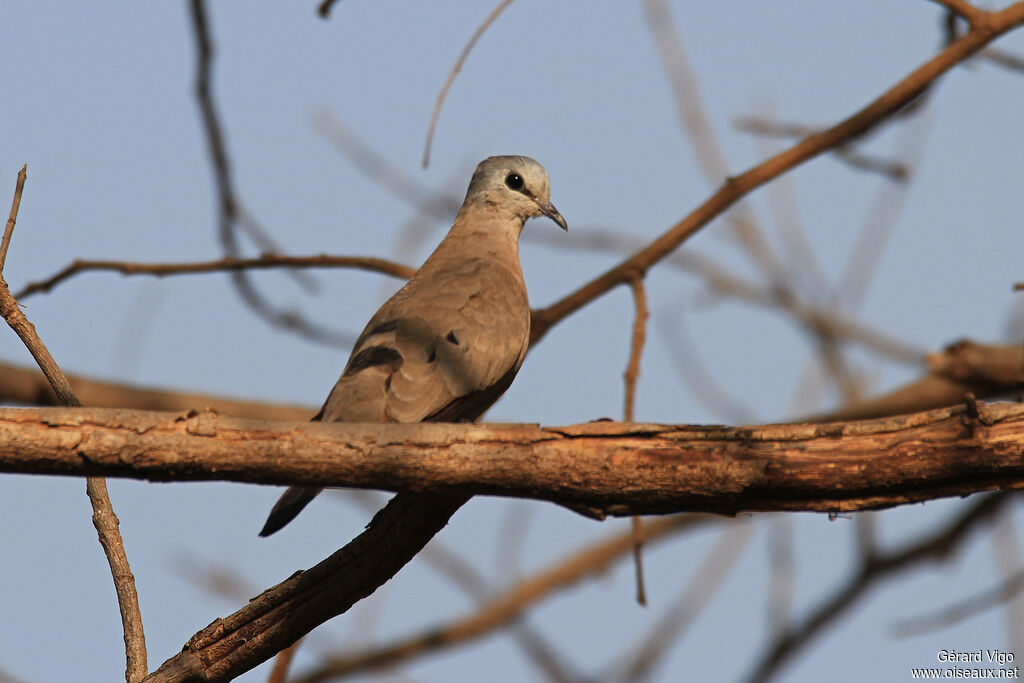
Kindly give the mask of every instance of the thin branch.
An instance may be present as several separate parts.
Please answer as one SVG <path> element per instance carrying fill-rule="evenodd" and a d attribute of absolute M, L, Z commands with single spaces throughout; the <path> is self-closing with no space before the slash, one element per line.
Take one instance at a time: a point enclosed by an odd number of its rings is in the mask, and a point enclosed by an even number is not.
<path fill-rule="evenodd" d="M 952 627 L 970 618 L 1010 601 L 1024 589 L 1024 569 L 1020 569 L 1007 579 L 994 586 L 932 613 L 913 617 L 902 620 L 893 625 L 891 634 L 895 637 L 905 638 Z"/>
<path fill-rule="evenodd" d="M 650 679 L 655 668 L 670 650 L 672 644 L 677 642 L 720 588 L 751 538 L 752 526 L 749 520 L 736 520 L 720 533 L 718 539 L 680 595 L 648 631 L 640 638 L 633 654 L 623 668 L 624 673 L 619 680 L 629 683 Z"/>
<path fill-rule="evenodd" d="M 408 660 L 470 642 L 505 626 L 518 618 L 533 605 L 591 576 L 603 574 L 608 567 L 630 551 L 632 540 L 630 533 L 623 533 L 589 546 L 508 589 L 468 616 L 378 648 L 333 658 L 322 666 L 297 679 L 292 683 L 319 683 L 341 676 L 395 665 Z M 669 539 L 680 532 L 713 522 L 715 518 L 697 515 L 684 515 L 655 520 L 648 526 L 650 541 Z"/>
<path fill-rule="evenodd" d="M 788 149 L 736 176 L 727 178 L 719 190 L 688 215 L 642 250 L 546 308 L 539 311 L 531 335 L 531 344 L 536 343 L 557 323 L 610 290 L 627 282 L 638 273 L 644 273 L 708 223 L 755 189 L 797 166 L 866 132 L 897 112 L 917 97 L 926 87 L 952 68 L 980 50 L 993 40 L 1024 23 L 1024 2 L 1018 2 L 998 12 L 986 14 L 986 21 L 973 25 L 970 31 L 931 58 L 862 109 L 829 129 L 808 137 Z"/>
<path fill-rule="evenodd" d="M 950 12 L 960 16 L 967 21 L 971 25 L 972 29 L 976 23 L 983 21 L 990 13 L 978 8 L 965 0 L 929 0 L 937 4 L 943 6 Z"/>
<path fill-rule="evenodd" d="M 835 156 L 855 169 L 877 173 L 895 182 L 904 182 L 909 177 L 909 168 L 903 162 L 886 160 L 856 152 L 844 145 L 833 149 Z M 794 123 L 783 123 L 752 117 L 739 117 L 732 124 L 740 130 L 756 135 L 780 138 L 803 138 L 820 132 L 820 128 Z"/>
<path fill-rule="evenodd" d="M 634 422 L 636 387 L 640 372 L 640 363 L 646 337 L 646 325 L 649 314 L 648 310 L 646 293 L 642 277 L 636 277 L 630 281 L 635 310 L 635 315 L 633 324 L 629 359 L 626 371 L 624 372 L 625 392 L 624 422 Z"/>
<path fill-rule="evenodd" d="M 96 271 L 109 271 L 127 275 L 148 275 L 162 277 L 175 275 L 283 268 L 354 268 L 407 279 L 415 272 L 414 268 L 384 259 L 369 257 L 319 255 L 307 256 L 288 256 L 277 254 L 264 254 L 255 258 L 224 258 L 206 261 L 177 263 L 145 263 L 125 261 L 77 259 L 53 275 L 43 280 L 28 283 L 17 294 L 19 299 L 39 293 L 45 293 L 72 277 L 85 272 Z"/>
<path fill-rule="evenodd" d="M 778 233 L 783 261 L 793 289 L 812 293 L 812 298 L 821 301 L 832 287 L 810 242 L 799 209 L 795 182 L 793 175 L 785 175 L 766 187 L 766 199 Z M 781 150 L 776 140 L 758 139 L 755 144 L 759 157 L 766 158 Z M 774 112 L 767 102 L 762 108 L 765 118 L 774 118 Z"/>
<path fill-rule="evenodd" d="M 16 186 L 9 215 L 0 245 L 0 273 L 3 272 L 13 232 L 16 222 L 25 183 L 27 176 L 27 164 L 22 167 L 17 176 Z"/>
<path fill-rule="evenodd" d="M 91 476 L 86 478 L 86 489 L 93 511 L 92 519 L 111 572 L 121 616 L 126 655 L 126 679 L 128 683 L 136 683 L 144 678 L 147 672 L 145 638 L 135 583 L 118 528 L 118 520 L 110 502 L 105 479 Z M 36 361 L 61 403 L 68 407 L 81 407 L 80 403 L 67 379 L 10 292 L 5 278 L 0 268 L 0 313 L 11 328 L 17 334 Z M 5 260 L 15 225 L 26 175 L 26 167 L 19 173 L 14 199 L 0 249 L 0 261 Z"/>
<path fill-rule="evenodd" d="M 317 10 L 320 16 L 325 19 L 329 18 L 329 15 L 332 8 L 336 1 L 337 0 L 322 0 Z"/>
<path fill-rule="evenodd" d="M 912 172 L 923 156 L 928 125 L 927 121 L 915 127 L 902 127 L 897 144 L 899 158 L 904 169 L 906 182 L 881 184 L 858 232 L 836 289 L 840 298 L 848 311 L 856 311 L 862 302 L 897 224 L 898 219 L 910 196 L 909 187 Z"/>
<path fill-rule="evenodd" d="M 768 561 L 770 577 L 767 593 L 767 629 L 770 637 L 779 637 L 789 625 L 793 603 L 796 574 L 796 564 L 794 556 L 794 532 L 793 517 L 788 515 L 771 515 L 768 521 Z"/>
<path fill-rule="evenodd" d="M 0 668 L 0 683 L 28 683 L 23 679 L 17 678 Z"/>
<path fill-rule="evenodd" d="M 828 598 L 823 601 L 799 624 L 790 628 L 772 643 L 751 669 L 751 673 L 745 680 L 749 683 L 762 683 L 775 677 L 783 666 L 855 605 L 873 585 L 925 562 L 942 560 L 953 554 L 971 533 L 988 520 L 1013 498 L 1012 494 L 1004 492 L 986 496 L 969 506 L 965 511 L 933 533 L 895 553 L 876 556 Z"/>
<path fill-rule="evenodd" d="M 989 537 L 989 543 L 995 558 L 1000 577 L 1004 582 L 1010 580 L 1014 575 L 1022 570 L 1022 561 L 1013 508 L 1007 508 L 999 516 L 993 525 L 993 531 Z M 1006 625 L 1007 639 L 1013 652 L 1024 651 L 1024 593 L 1019 593 L 1007 601 L 1003 610 L 1003 618 Z"/>
<path fill-rule="evenodd" d="M 300 639 L 288 647 L 278 653 L 275 657 L 274 665 L 268 678 L 267 683 L 287 683 L 288 675 L 290 667 L 297 649 L 303 641 Z"/>
<path fill-rule="evenodd" d="M 642 277 L 635 277 L 630 283 L 634 302 L 635 312 L 628 365 L 624 374 L 625 390 L 624 422 L 632 422 L 634 418 L 636 388 L 640 370 L 640 363 L 646 336 L 646 324 L 649 317 L 646 292 Z M 641 518 L 635 515 L 631 521 L 633 540 L 633 553 L 636 587 L 636 602 L 642 606 L 647 606 L 647 601 L 643 568 L 643 545 L 645 537 Z"/>
<path fill-rule="evenodd" d="M 456 61 L 438 95 L 429 125 L 422 164 L 423 168 L 427 168 L 429 164 L 433 137 L 443 104 L 449 90 L 469 54 L 479 39 L 486 30 L 514 0 L 502 0 L 499 4 L 485 19 L 482 24 L 478 26 Z"/>
<path fill-rule="evenodd" d="M 989 48 L 981 52 L 982 57 L 995 64 L 1019 73 L 1024 73 L 1024 57 L 995 48 Z"/>

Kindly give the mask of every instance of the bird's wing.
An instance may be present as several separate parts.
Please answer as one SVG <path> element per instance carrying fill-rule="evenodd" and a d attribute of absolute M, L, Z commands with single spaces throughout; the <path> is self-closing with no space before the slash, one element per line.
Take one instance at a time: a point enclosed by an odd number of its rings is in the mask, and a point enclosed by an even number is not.
<path fill-rule="evenodd" d="M 348 365 L 321 411 L 323 420 L 416 422 L 425 420 L 456 421 L 476 419 L 505 391 L 523 361 L 529 336 L 529 307 L 521 276 L 487 259 L 468 259 L 437 269 L 406 286 L 379 310 L 358 340 Z"/>

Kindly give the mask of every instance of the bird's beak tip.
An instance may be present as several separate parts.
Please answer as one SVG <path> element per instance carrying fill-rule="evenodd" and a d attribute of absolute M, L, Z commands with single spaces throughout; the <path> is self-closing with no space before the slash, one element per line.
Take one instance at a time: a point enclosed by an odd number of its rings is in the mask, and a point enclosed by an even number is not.
<path fill-rule="evenodd" d="M 568 231 L 568 227 L 566 222 L 554 205 L 549 202 L 541 203 L 541 209 L 544 215 L 551 219 L 565 231 Z"/>

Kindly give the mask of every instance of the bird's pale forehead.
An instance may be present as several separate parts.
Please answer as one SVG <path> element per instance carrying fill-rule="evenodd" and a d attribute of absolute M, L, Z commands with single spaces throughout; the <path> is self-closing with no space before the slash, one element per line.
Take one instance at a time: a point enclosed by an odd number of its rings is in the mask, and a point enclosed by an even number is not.
<path fill-rule="evenodd" d="M 546 171 L 539 163 L 529 157 L 515 156 L 496 156 L 487 159 L 480 163 L 477 169 L 477 175 L 486 176 L 499 176 L 503 180 L 505 174 L 513 172 L 521 174 L 526 180 L 543 181 L 547 179 Z"/>

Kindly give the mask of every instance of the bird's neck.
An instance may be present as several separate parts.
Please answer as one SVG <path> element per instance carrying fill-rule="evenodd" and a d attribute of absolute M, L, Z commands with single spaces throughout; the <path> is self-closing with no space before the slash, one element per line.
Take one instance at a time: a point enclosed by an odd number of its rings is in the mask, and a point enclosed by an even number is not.
<path fill-rule="evenodd" d="M 494 206 L 489 205 L 475 206 L 461 208 L 453 226 L 443 242 L 443 247 L 459 250 L 466 250 L 462 253 L 485 254 L 496 261 L 511 268 L 516 271 L 520 271 L 518 243 L 525 220 Z"/>

